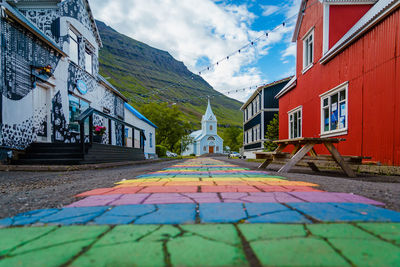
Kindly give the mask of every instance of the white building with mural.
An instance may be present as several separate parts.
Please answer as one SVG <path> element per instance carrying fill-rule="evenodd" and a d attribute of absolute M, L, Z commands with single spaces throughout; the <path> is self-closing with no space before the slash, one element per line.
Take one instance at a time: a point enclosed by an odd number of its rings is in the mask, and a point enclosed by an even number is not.
<path fill-rule="evenodd" d="M 82 144 L 82 152 L 67 156 L 74 159 L 70 163 L 126 160 L 143 157 L 143 147 L 126 147 L 126 128 L 144 131 L 138 127 L 125 122 L 125 112 L 124 103 L 128 101 L 121 93 L 99 74 L 98 56 L 102 43 L 94 18 L 87 0 L 20 0 L 16 1 L 0 0 L 0 26 L 1 30 L 0 47 L 0 86 L 1 92 L 0 111 L 0 148 L 3 152 L 8 149 L 28 151 L 30 146 L 35 146 L 34 150 L 39 148 L 38 143 L 47 151 L 60 150 L 68 144 Z M 95 126 L 102 126 L 106 128 L 105 133 L 99 138 L 93 133 Z M 96 153 L 89 157 L 85 154 L 95 146 Z M 64 163 L 53 159 L 58 155 L 52 155 L 47 162 Z M 110 149 L 111 146 L 124 147 L 124 150 Z M 49 144 L 59 144 L 51 149 Z M 35 155 L 30 155 L 31 159 L 35 159 Z M 118 157 L 125 153 L 126 157 Z M 38 158 L 35 163 L 41 163 Z M 144 143 L 142 139 L 139 145 Z"/>
<path fill-rule="evenodd" d="M 223 153 L 223 140 L 217 133 L 217 119 L 213 112 L 211 108 L 210 102 L 208 99 L 208 105 L 205 113 L 202 118 L 202 129 L 191 133 L 190 136 L 192 138 L 192 142 L 188 146 L 182 154 L 184 156 L 193 154 L 199 156 L 204 154 Z"/>

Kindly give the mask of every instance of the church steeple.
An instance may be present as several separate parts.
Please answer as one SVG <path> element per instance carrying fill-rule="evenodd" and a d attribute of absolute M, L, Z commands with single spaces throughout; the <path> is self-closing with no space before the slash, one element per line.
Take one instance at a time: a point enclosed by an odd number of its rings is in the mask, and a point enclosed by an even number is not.
<path fill-rule="evenodd" d="M 204 135 L 216 135 L 217 133 L 217 120 L 211 108 L 210 101 L 208 98 L 208 105 L 205 113 L 202 118 L 202 131 Z"/>
<path fill-rule="evenodd" d="M 202 120 L 203 121 L 215 121 L 215 122 L 217 121 L 216 117 L 213 112 L 211 108 L 210 101 L 210 99 L 208 99 L 208 105 L 206 111 L 207 112 L 203 115 Z"/>

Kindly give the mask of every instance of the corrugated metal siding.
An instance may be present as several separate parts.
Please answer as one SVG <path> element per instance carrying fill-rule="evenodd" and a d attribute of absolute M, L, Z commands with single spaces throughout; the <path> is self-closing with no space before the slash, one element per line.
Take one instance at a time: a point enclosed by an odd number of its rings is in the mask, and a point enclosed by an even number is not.
<path fill-rule="evenodd" d="M 345 138 L 347 142 L 343 142 L 337 147 L 343 155 L 354 155 L 371 156 L 373 161 L 378 161 L 390 165 L 400 165 L 400 80 L 399 76 L 400 66 L 400 13 L 398 9 L 355 42 L 324 65 L 319 64 L 316 58 L 314 66 L 303 75 L 301 71 L 302 67 L 302 44 L 301 39 L 304 34 L 311 26 L 315 24 L 315 56 L 322 55 L 322 13 L 322 5 L 318 4 L 307 10 L 298 39 L 297 86 L 280 98 L 280 139 L 288 138 L 288 111 L 300 105 L 303 109 L 303 137 L 319 137 L 320 131 L 320 94 L 324 93 L 346 81 L 349 81 L 348 96 L 348 134 L 343 136 L 336 136 Z M 327 153 L 326 149 L 319 147 L 316 152 Z"/>
<path fill-rule="evenodd" d="M 258 143 L 251 144 L 249 145 L 245 145 L 244 148 L 246 150 L 250 149 L 254 149 L 261 148 L 262 147 L 262 143 L 260 142 Z"/>
<path fill-rule="evenodd" d="M 278 108 L 279 106 L 279 101 L 275 97 L 282 89 L 287 83 L 289 81 L 284 82 L 264 89 L 264 108 Z"/>
<path fill-rule="evenodd" d="M 261 124 L 261 113 L 260 113 L 249 121 L 244 124 L 244 131 L 246 131 L 250 129 L 259 124 Z"/>

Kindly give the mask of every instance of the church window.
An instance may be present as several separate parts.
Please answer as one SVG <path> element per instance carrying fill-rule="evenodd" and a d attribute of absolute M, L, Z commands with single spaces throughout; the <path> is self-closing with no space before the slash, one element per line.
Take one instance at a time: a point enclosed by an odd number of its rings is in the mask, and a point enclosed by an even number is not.
<path fill-rule="evenodd" d="M 210 131 L 214 130 L 213 129 L 213 126 L 211 124 L 210 126 Z"/>
<path fill-rule="evenodd" d="M 203 151 L 206 151 L 206 146 L 204 146 L 203 149 Z"/>
<path fill-rule="evenodd" d="M 219 151 L 219 147 L 217 145 L 216 147 L 216 151 L 218 152 Z"/>
<path fill-rule="evenodd" d="M 215 141 L 215 138 L 211 136 L 210 137 L 209 136 L 207 140 Z"/>

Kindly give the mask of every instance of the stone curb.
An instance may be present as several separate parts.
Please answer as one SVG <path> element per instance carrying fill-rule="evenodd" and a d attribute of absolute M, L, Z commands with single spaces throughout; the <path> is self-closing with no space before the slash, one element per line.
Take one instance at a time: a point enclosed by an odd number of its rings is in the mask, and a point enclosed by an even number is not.
<path fill-rule="evenodd" d="M 89 170 L 111 168 L 132 165 L 138 165 L 155 163 L 165 161 L 172 161 L 177 159 L 169 159 L 165 158 L 163 159 L 137 161 L 114 162 L 108 163 L 91 164 L 73 165 L 0 165 L 0 171 L 17 171 L 48 172 L 53 172 L 72 171 L 76 171 Z"/>

